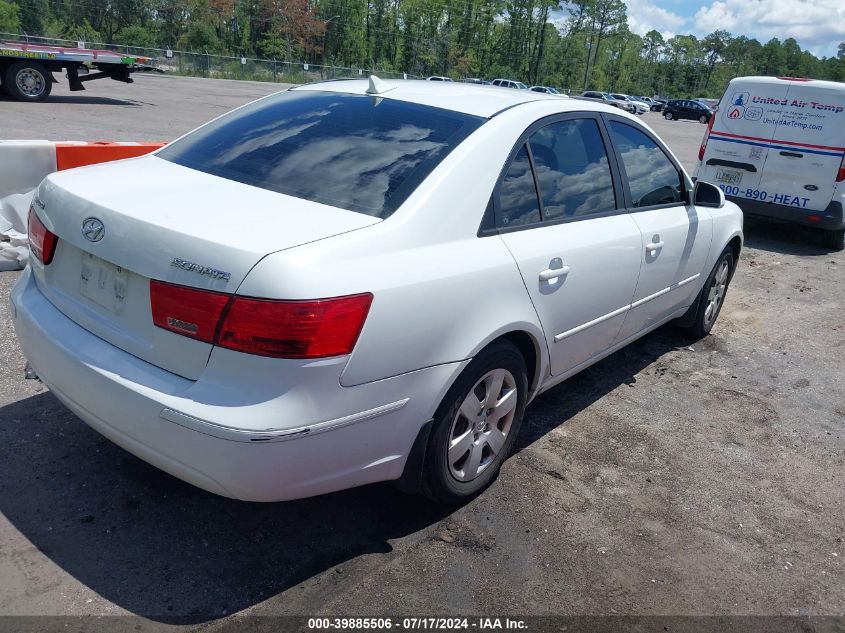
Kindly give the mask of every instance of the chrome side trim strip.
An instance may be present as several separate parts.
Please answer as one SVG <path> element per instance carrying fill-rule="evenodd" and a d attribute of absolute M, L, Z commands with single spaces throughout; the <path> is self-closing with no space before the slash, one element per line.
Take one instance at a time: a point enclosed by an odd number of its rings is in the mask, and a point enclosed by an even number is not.
<path fill-rule="evenodd" d="M 691 282 L 700 277 L 700 272 L 689 277 L 659 291 L 643 298 L 631 304 L 622 307 L 604 315 L 559 334 L 554 337 L 554 342 L 559 342 L 570 336 L 621 314 L 627 311 L 638 307 L 652 300 L 679 288 Z"/>
<path fill-rule="evenodd" d="M 291 440 L 333 430 L 394 412 L 404 407 L 408 403 L 409 397 L 405 399 L 346 416 L 313 424 L 285 429 L 268 429 L 264 431 L 223 426 L 206 420 L 201 419 L 167 407 L 163 408 L 160 414 L 160 418 L 201 433 L 222 439 L 241 442 L 271 442 Z"/>
<path fill-rule="evenodd" d="M 559 334 L 554 337 L 554 341 L 558 342 L 570 336 L 621 314 L 630 309 L 631 305 L 626 305 L 602 316 Z"/>

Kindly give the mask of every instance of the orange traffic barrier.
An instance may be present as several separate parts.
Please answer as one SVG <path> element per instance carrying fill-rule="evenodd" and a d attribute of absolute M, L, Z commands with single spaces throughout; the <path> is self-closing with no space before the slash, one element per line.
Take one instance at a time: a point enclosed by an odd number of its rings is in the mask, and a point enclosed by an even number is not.
<path fill-rule="evenodd" d="M 78 143 L 69 143 L 57 142 L 55 146 L 57 170 L 62 170 L 87 165 L 140 156 L 151 152 L 164 146 L 166 142 L 146 142 L 134 143 L 106 142 Z"/>

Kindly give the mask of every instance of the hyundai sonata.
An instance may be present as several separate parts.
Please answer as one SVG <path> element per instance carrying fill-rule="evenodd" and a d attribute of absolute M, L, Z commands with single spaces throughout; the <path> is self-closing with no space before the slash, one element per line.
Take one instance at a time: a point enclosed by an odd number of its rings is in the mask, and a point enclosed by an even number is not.
<path fill-rule="evenodd" d="M 371 80 L 308 84 L 255 101 L 201 127 L 150 156 L 52 174 L 39 186 L 29 215 L 32 261 L 12 292 L 15 327 L 24 352 L 46 386 L 82 420 L 141 459 L 208 491 L 243 500 L 282 501 L 390 479 L 442 502 L 458 502 L 481 491 L 496 476 L 517 435 L 526 405 L 536 395 L 668 321 L 678 320 L 700 338 L 710 331 L 719 313 L 742 246 L 741 212 L 712 184 L 692 182 L 671 152 L 646 125 L 614 107 L 523 90 L 497 91 L 464 83 Z"/>

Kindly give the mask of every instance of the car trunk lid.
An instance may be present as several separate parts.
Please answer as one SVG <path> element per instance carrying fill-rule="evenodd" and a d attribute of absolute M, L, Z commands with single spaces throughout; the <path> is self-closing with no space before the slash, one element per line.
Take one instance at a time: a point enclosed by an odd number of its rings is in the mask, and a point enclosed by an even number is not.
<path fill-rule="evenodd" d="M 56 307 L 81 326 L 119 348 L 157 366 L 190 379 L 196 379 L 206 365 L 212 345 L 156 327 L 152 319 L 149 288 L 151 279 L 212 291 L 234 293 L 253 266 L 267 254 L 378 223 L 380 219 L 241 184 L 150 156 L 53 174 L 41 185 L 34 208 L 48 229 L 60 237 L 55 256 L 50 266 L 33 265 L 38 286 Z"/>

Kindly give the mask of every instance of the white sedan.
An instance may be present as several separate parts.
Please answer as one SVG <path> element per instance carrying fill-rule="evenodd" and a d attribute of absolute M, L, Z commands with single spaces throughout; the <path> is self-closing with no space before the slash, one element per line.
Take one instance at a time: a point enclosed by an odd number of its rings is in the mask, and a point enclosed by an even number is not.
<path fill-rule="evenodd" d="M 294 499 L 388 479 L 448 504 L 474 496 L 495 478 L 518 433 L 525 407 L 536 395 L 668 321 L 679 320 L 698 338 L 711 331 L 742 247 L 742 213 L 711 184 L 692 182 L 671 152 L 648 127 L 614 107 L 523 90 L 494 91 L 465 83 L 371 80 L 309 84 L 264 98 L 223 116 L 146 157 L 55 173 L 40 184 L 30 212 L 31 263 L 11 293 L 15 326 L 24 353 L 46 386 L 81 419 L 126 450 L 184 480 L 225 497 L 263 501 Z"/>

